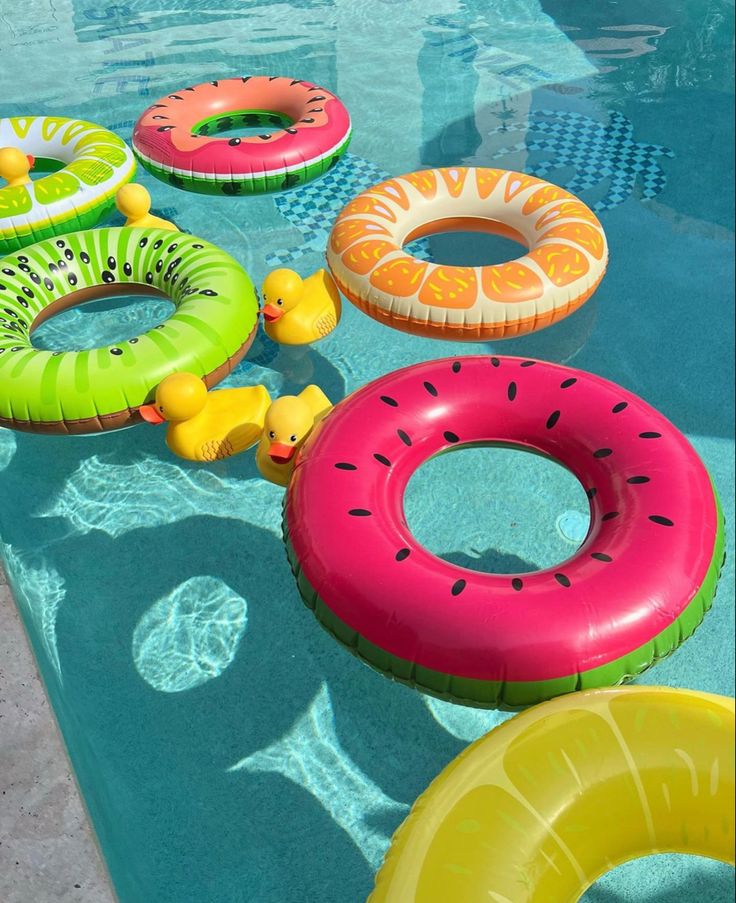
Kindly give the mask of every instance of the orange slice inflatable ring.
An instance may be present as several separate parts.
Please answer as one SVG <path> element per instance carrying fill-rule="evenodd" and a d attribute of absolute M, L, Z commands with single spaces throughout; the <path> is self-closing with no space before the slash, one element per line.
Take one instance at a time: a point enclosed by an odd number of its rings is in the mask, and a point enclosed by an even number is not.
<path fill-rule="evenodd" d="M 568 191 L 523 173 L 489 168 L 456 167 L 426 170 L 392 178 L 361 193 L 340 212 L 329 237 L 326 258 L 340 291 L 353 303 L 374 319 L 406 332 L 436 338 L 469 341 L 509 338 L 542 329 L 570 315 L 593 294 L 605 272 L 609 252 L 603 228 L 592 210 Z M 519 241 L 530 249 L 524 256 L 506 263 L 489 266 L 449 266 L 419 260 L 402 249 L 405 244 L 432 233 L 460 230 L 486 231 Z"/>

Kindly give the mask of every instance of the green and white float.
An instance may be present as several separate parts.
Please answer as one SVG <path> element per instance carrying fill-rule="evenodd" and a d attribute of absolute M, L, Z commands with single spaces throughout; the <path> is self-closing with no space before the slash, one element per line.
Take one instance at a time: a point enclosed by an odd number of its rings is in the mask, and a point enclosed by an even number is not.
<path fill-rule="evenodd" d="M 258 302 L 255 289 L 245 270 L 225 252 L 197 237 L 163 229 L 101 228 L 44 240 L 0 260 L 0 426 L 40 433 L 90 433 L 130 426 L 140 420 L 138 408 L 153 398 L 155 389 L 163 378 L 176 371 L 189 371 L 203 378 L 209 388 L 224 378 L 243 357 L 253 341 L 258 321 Z M 176 308 L 167 320 L 144 333 L 113 345 L 80 351 L 51 351 L 37 349 L 30 340 L 33 329 L 55 313 L 81 303 L 109 296 L 139 293 L 168 297 Z"/>
<path fill-rule="evenodd" d="M 116 190 L 134 177 L 136 167 L 135 158 L 123 140 L 108 130 L 89 122 L 61 117 L 24 116 L 0 119 L 0 147 L 13 147 L 35 158 L 34 171 L 49 174 L 26 184 L 0 186 L 0 257 L 41 239 L 92 227 L 104 220 L 113 209 Z"/>

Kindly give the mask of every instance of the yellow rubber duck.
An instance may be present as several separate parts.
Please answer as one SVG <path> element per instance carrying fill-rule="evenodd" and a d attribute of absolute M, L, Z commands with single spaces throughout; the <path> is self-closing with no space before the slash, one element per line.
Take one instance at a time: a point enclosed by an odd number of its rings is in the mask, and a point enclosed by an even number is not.
<path fill-rule="evenodd" d="M 148 228 L 159 228 L 174 231 L 179 231 L 175 225 L 168 221 L 150 213 L 151 203 L 151 196 L 147 189 L 142 185 L 135 183 L 127 183 L 117 190 L 115 202 L 117 209 L 126 219 L 124 226 Z"/>
<path fill-rule="evenodd" d="M 35 161 L 33 156 L 24 154 L 20 149 L 13 147 L 1 147 L 0 152 L 0 179 L 5 179 L 7 183 L 6 187 L 18 187 L 28 184 L 32 181 L 29 174 L 34 165 Z"/>
<path fill-rule="evenodd" d="M 264 427 L 256 453 L 256 463 L 261 474 L 265 479 L 282 486 L 288 485 L 295 462 L 296 453 L 301 447 L 315 426 L 332 408 L 332 404 L 321 389 L 315 385 L 309 385 L 297 396 L 282 396 L 273 402 L 266 413 Z"/>
<path fill-rule="evenodd" d="M 263 429 L 265 416 L 271 401 L 268 391 L 263 385 L 215 390 L 209 394 L 203 380 L 189 372 L 177 372 L 166 377 L 157 387 L 154 404 L 139 407 L 140 414 L 147 422 L 155 424 L 169 421 L 166 439 L 168 446 L 173 453 L 188 460 L 210 462 L 232 456 L 247 449 L 257 441 Z"/>
<path fill-rule="evenodd" d="M 326 270 L 322 269 L 303 280 L 294 270 L 282 268 L 272 271 L 266 278 L 262 287 L 263 312 L 266 334 L 276 342 L 291 345 L 309 344 L 327 336 L 336 326 L 341 316 L 341 302 L 338 290 L 332 277 Z"/>

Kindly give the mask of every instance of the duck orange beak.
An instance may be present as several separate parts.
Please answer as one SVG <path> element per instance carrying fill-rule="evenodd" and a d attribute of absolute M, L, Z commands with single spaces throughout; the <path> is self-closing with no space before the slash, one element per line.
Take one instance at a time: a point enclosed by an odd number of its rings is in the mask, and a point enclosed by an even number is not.
<path fill-rule="evenodd" d="M 29 166 L 29 169 L 32 169 L 35 164 L 35 159 L 33 155 L 28 154 L 27 157 L 28 162 Z"/>
<path fill-rule="evenodd" d="M 146 422 L 156 425 L 164 422 L 165 418 L 161 415 L 154 405 L 143 405 L 139 407 L 139 412 L 141 416 Z"/>
<path fill-rule="evenodd" d="M 264 318 L 267 322 L 275 322 L 283 316 L 283 311 L 273 304 L 266 304 L 262 311 Z"/>
<path fill-rule="evenodd" d="M 274 463 L 281 464 L 289 463 L 296 451 L 296 447 L 285 443 L 271 442 L 268 453 L 270 458 Z"/>

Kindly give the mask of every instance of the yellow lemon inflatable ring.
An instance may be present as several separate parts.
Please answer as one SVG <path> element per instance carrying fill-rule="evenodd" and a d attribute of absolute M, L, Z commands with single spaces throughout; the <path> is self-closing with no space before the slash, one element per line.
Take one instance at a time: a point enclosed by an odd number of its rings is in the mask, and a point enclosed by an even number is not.
<path fill-rule="evenodd" d="M 435 338 L 472 341 L 507 338 L 542 329 L 569 315 L 593 294 L 604 274 L 609 256 L 603 227 L 588 206 L 564 189 L 522 173 L 497 169 L 456 167 L 410 173 L 373 186 L 352 200 L 336 219 L 328 242 L 327 262 L 341 292 L 369 316 L 403 331 Z M 412 256 L 402 246 L 431 233 L 473 229 L 504 235 L 530 248 L 526 255 L 499 266 L 442 266 Z"/>
<path fill-rule="evenodd" d="M 419 799 L 395 835 L 368 903 L 571 903 L 605 872 L 628 860 L 655 853 L 672 852 L 696 854 L 734 864 L 734 699 L 709 694 L 661 687 L 631 687 L 577 692 L 531 708 L 484 736 L 451 762 Z"/>

